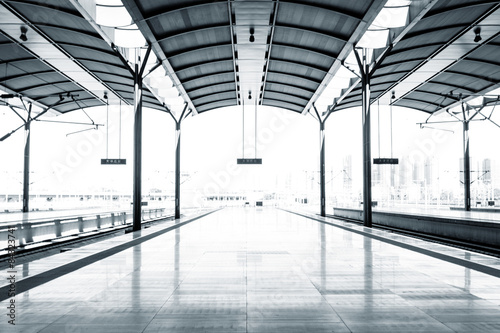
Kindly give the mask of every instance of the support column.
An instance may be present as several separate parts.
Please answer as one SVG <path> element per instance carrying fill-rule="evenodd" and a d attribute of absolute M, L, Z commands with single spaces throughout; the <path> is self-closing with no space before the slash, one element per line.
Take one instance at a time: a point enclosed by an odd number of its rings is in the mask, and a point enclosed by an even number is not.
<path fill-rule="evenodd" d="M 321 146 L 320 155 L 320 190 L 321 212 L 321 216 L 324 217 L 326 216 L 326 202 L 325 179 L 325 131 L 324 133 L 325 127 L 325 123 L 322 121 L 320 121 L 320 142 Z"/>
<path fill-rule="evenodd" d="M 180 217 L 180 152 L 181 130 L 181 120 L 182 122 L 181 118 L 180 120 L 176 122 L 176 148 L 175 171 L 175 219 L 179 219 Z"/>
<path fill-rule="evenodd" d="M 29 190 L 30 180 L 30 136 L 31 116 L 32 104 L 29 105 L 27 118 L 25 124 L 25 134 L 26 132 L 24 155 L 24 159 L 23 182 L 23 205 L 22 212 L 29 212 L 29 198 L 30 192 Z"/>
<path fill-rule="evenodd" d="M 142 76 L 139 70 L 139 65 L 135 64 L 134 81 L 134 145 L 133 188 L 133 230 L 136 231 L 141 229 L 142 214 L 142 194 L 141 190 L 142 184 Z"/>
<path fill-rule="evenodd" d="M 363 216 L 364 226 L 368 227 L 372 227 L 372 196 L 371 165 L 371 134 L 370 111 L 370 75 L 369 64 L 367 60 L 367 53 L 365 49 L 363 49 L 362 56 L 361 70 L 362 82 L 362 112 L 363 134 Z"/>
<path fill-rule="evenodd" d="M 464 159 L 464 205 L 465 211 L 471 211 L 471 191 L 470 184 L 471 186 L 470 173 L 471 175 L 470 168 L 470 163 L 469 140 L 469 120 L 465 119 L 463 123 L 463 127 Z"/>

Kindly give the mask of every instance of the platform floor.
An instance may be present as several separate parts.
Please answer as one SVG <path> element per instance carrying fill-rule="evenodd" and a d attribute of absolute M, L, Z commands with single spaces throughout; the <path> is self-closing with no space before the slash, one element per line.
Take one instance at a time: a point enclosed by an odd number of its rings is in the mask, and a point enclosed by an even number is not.
<path fill-rule="evenodd" d="M 16 327 L 7 324 L 8 299 L 0 303 L 0 332 L 235 332 L 500 332 L 500 278 L 473 270 L 465 265 L 456 265 L 370 237 L 370 230 L 356 225 L 356 230 L 365 232 L 368 236 L 346 230 L 348 223 L 341 228 L 276 209 L 239 208 L 222 210 L 48 282 L 16 296 Z M 466 258 L 478 258 L 463 251 L 418 241 L 423 247 Z M 51 257 L 20 267 L 29 276 L 31 267 L 38 267 L 58 259 Z M 499 259 L 482 256 L 482 264 L 498 267 Z"/>

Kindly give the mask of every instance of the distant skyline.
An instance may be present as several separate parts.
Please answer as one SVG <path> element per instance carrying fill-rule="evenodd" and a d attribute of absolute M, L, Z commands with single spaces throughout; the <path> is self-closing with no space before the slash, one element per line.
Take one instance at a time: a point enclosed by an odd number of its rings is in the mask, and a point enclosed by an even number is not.
<path fill-rule="evenodd" d="M 231 107 L 212 111 L 187 118 L 182 125 L 181 157 L 181 169 L 193 176 L 182 184 L 184 189 L 196 189 L 210 192 L 214 187 L 230 191 L 240 189 L 249 190 L 269 187 L 278 173 L 299 172 L 306 170 L 319 170 L 319 125 L 313 117 L 269 107 L 259 106 L 257 134 L 258 157 L 263 158 L 263 166 L 236 166 L 236 158 L 242 157 L 242 107 Z M 65 135 L 90 127 L 39 122 L 32 123 L 32 158 L 31 163 L 33 190 L 64 191 L 70 189 L 81 191 L 98 191 L 103 188 L 112 188 L 119 192 L 131 191 L 132 181 L 132 107 L 122 107 L 122 128 L 121 157 L 127 159 L 127 166 L 100 166 L 100 159 L 106 157 L 106 127 L 70 135 Z M 394 107 L 393 114 L 393 157 L 408 156 L 415 159 L 425 158 L 429 156 L 440 159 L 440 165 L 451 172 L 458 172 L 458 160 L 462 155 L 462 130 L 460 124 L 448 124 L 441 127 L 447 130 L 421 129 L 415 123 L 424 121 L 429 116 L 421 112 Z M 143 178 L 145 195 L 148 187 L 173 188 L 174 152 L 175 135 L 173 122 L 169 115 L 160 111 L 144 109 L 143 130 Z M 360 187 L 362 177 L 361 170 L 361 111 L 357 108 L 332 114 L 326 125 L 326 152 L 327 170 L 341 170 L 344 156 L 352 155 L 353 187 Z M 0 144 L 0 153 L 3 158 L 0 165 L 1 193 L 7 188 L 16 187 L 21 192 L 24 138 L 24 131 L 20 131 Z M 477 159 L 500 160 L 500 153 L 494 144 L 500 141 L 500 129 L 485 121 L 472 123 L 470 131 L 471 157 Z M 378 114 L 376 106 L 372 106 L 372 157 L 388 157 L 390 150 L 389 111 L 387 107 L 381 109 L 380 155 L 378 151 Z M 108 157 L 117 159 L 119 143 L 119 109 L 115 106 L 110 108 L 109 117 Z M 0 107 L 0 135 L 20 125 L 20 120 L 7 107 Z M 253 122 L 245 128 L 245 157 L 253 157 L 254 146 Z M 59 121 L 90 122 L 81 110 L 49 119 Z M 95 123 L 106 123 L 106 107 L 85 109 Z M 252 115 L 254 110 L 248 109 L 247 116 Z"/>

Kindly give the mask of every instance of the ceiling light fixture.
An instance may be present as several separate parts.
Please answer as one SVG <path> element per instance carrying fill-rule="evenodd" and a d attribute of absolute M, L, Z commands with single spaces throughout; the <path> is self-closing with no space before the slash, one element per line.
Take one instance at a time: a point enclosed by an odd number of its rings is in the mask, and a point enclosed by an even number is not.
<path fill-rule="evenodd" d="M 474 42 L 478 43 L 479 42 L 483 39 L 482 38 L 480 34 L 481 33 L 481 29 L 480 27 L 476 27 L 474 30 L 475 35 Z"/>
<path fill-rule="evenodd" d="M 26 42 L 28 40 L 27 35 L 26 36 L 28 30 L 26 26 L 22 26 L 20 27 L 21 33 L 20 37 L 19 37 L 21 41 Z"/>
<path fill-rule="evenodd" d="M 0 98 L 3 99 L 9 99 L 14 98 L 19 96 L 16 94 L 2 94 L 1 96 L 0 94 Z"/>

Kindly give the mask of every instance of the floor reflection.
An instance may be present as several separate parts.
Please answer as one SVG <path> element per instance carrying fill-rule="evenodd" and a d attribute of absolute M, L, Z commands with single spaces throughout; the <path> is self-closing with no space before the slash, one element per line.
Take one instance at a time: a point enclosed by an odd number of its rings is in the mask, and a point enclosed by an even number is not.
<path fill-rule="evenodd" d="M 41 323 L 33 332 L 64 332 L 69 324 L 75 331 L 110 332 L 210 332 L 214 333 L 241 332 L 371 332 L 498 332 L 500 328 L 500 307 L 493 302 L 500 297 L 499 280 L 473 270 L 445 262 L 368 237 L 281 211 L 269 209 L 248 209 L 226 209 L 171 231 L 35 288 L 18 297 L 29 317 L 25 323 Z M 36 269 L 26 263 L 23 267 L 23 276 Z M 472 260 L 473 256 L 462 252 L 459 257 Z M 6 329 L 0 321 L 0 332 Z"/>
<path fill-rule="evenodd" d="M 373 262 L 372 239 L 369 237 L 364 237 L 363 242 L 363 249 L 364 249 L 363 253 L 364 263 L 363 270 L 364 286 L 365 306 L 365 310 L 372 311 L 373 309 L 374 285 L 373 287 L 374 280 L 373 271 Z"/>
<path fill-rule="evenodd" d="M 181 233 L 181 228 L 176 228 L 175 231 L 175 235 L 174 256 L 174 277 L 173 284 L 175 288 L 179 285 L 180 263 L 180 246 L 181 238 L 180 231 Z"/>
<path fill-rule="evenodd" d="M 132 282 L 132 286 L 140 286 L 137 288 L 131 288 L 131 299 L 136 301 L 138 305 L 141 304 L 141 292 L 143 288 L 141 288 L 141 277 L 142 271 L 141 273 L 142 261 L 142 244 L 139 244 L 133 247 L 133 265 Z"/>
<path fill-rule="evenodd" d="M 471 269 L 466 267 L 465 266 L 464 273 L 464 290 L 470 292 L 471 286 Z M 471 258 L 471 254 L 467 252 L 466 252 L 464 256 L 466 260 L 470 260 Z"/>
<path fill-rule="evenodd" d="M 326 239 L 325 224 L 320 222 L 319 226 L 320 238 L 321 258 L 320 256 L 321 270 L 321 289 L 323 290 L 327 290 L 327 285 L 326 281 L 327 281 L 326 277 L 327 273 L 327 262 L 326 251 L 327 253 L 326 244 Z"/>

